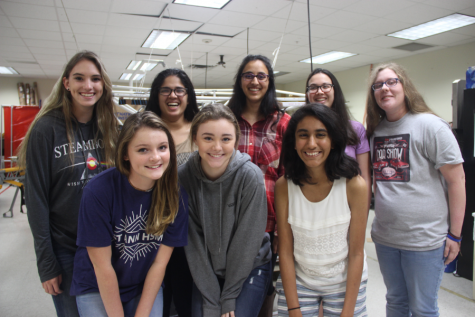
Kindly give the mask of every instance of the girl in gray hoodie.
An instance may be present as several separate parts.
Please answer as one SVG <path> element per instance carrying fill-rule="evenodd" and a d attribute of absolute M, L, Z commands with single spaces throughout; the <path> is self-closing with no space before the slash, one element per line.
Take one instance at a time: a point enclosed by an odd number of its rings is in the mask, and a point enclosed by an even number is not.
<path fill-rule="evenodd" d="M 179 179 L 189 196 L 189 221 L 188 246 L 184 248 L 194 281 L 192 316 L 218 317 L 223 316 L 249 317 L 257 316 L 265 296 L 268 282 L 271 277 L 271 253 L 269 236 L 265 231 L 267 215 L 266 194 L 261 172 L 257 166 L 252 163 L 249 156 L 236 150 L 240 130 L 236 119 L 229 107 L 219 104 L 205 106 L 193 119 L 190 135 L 199 150 L 193 153 L 187 163 L 179 168 Z"/>

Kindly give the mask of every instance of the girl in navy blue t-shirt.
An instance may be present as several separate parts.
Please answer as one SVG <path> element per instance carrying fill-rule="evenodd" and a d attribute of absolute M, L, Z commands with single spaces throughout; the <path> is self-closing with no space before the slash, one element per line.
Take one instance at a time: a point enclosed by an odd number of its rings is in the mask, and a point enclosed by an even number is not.
<path fill-rule="evenodd" d="M 162 316 L 162 296 L 161 285 L 166 267 L 174 247 L 181 247 L 187 245 L 188 215 L 188 198 L 186 192 L 178 186 L 175 147 L 169 131 L 160 119 L 153 112 L 146 112 L 133 114 L 126 121 L 119 137 L 115 161 L 117 168 L 111 168 L 97 176 L 85 187 L 80 206 L 77 243 L 78 249 L 76 256 L 71 294 L 76 295 L 80 316 Z"/>

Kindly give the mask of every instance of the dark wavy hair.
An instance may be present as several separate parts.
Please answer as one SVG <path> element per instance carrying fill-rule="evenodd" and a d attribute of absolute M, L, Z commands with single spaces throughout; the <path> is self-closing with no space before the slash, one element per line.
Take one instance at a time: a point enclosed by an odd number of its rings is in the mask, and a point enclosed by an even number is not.
<path fill-rule="evenodd" d="M 151 87 L 150 96 L 145 110 L 154 112 L 156 114 L 161 118 L 161 112 L 159 104 L 159 91 L 162 86 L 165 79 L 170 76 L 174 76 L 178 77 L 184 86 L 187 90 L 188 98 L 188 104 L 184 113 L 184 117 L 188 122 L 192 121 L 195 115 L 199 110 L 197 105 L 197 101 L 195 91 L 192 83 L 189 77 L 183 70 L 175 68 L 170 68 L 165 70 L 164 70 L 157 75 L 154 80 Z"/>
<path fill-rule="evenodd" d="M 321 68 L 316 68 L 308 77 L 306 83 L 306 87 L 308 87 L 310 79 L 315 75 L 319 73 L 322 73 L 328 76 L 331 80 L 333 85 L 334 95 L 334 100 L 331 109 L 338 114 L 341 120 L 340 127 L 347 131 L 348 145 L 358 145 L 360 141 L 358 136 L 354 130 L 350 122 L 350 117 L 349 112 L 345 103 L 345 99 L 340 85 L 337 79 L 329 70 Z M 311 102 L 308 98 L 308 92 L 305 96 L 306 100 L 306 104 Z M 307 88 L 304 90 L 307 91 Z"/>
<path fill-rule="evenodd" d="M 341 128 L 341 120 L 337 113 L 325 105 L 316 103 L 310 103 L 298 109 L 291 118 L 283 138 L 281 157 L 281 161 L 285 169 L 285 179 L 291 179 L 295 185 L 303 186 L 302 180 L 308 182 L 311 178 L 304 163 L 299 156 L 295 148 L 296 141 L 295 137 L 298 124 L 307 116 L 311 116 L 322 122 L 326 129 L 331 140 L 332 148 L 325 162 L 325 171 L 327 176 L 330 181 L 344 177 L 350 179 L 360 174 L 360 170 L 357 161 L 345 154 L 345 150 L 347 143 L 347 135 Z"/>
<path fill-rule="evenodd" d="M 244 107 L 246 106 L 246 96 L 242 88 L 241 83 L 242 78 L 241 75 L 246 65 L 252 61 L 259 60 L 263 62 L 268 71 L 268 80 L 269 82 L 268 89 L 261 102 L 259 110 L 262 115 L 267 118 L 270 114 L 271 116 L 276 111 L 282 112 L 278 104 L 276 97 L 275 79 L 271 63 L 269 59 L 262 55 L 247 55 L 243 60 L 235 76 L 235 81 L 233 87 L 233 94 L 228 105 L 231 109 L 236 117 L 236 118 L 240 118 Z M 273 125 L 277 123 L 280 119 L 280 114 L 276 121 Z"/>

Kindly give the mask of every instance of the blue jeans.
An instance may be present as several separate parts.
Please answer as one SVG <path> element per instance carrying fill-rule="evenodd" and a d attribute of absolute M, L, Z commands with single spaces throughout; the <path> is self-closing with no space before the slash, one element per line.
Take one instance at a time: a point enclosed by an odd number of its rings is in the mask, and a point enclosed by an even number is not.
<path fill-rule="evenodd" d="M 59 288 L 63 291 L 61 294 L 52 296 L 54 304 L 58 317 L 79 317 L 75 296 L 70 295 L 70 288 L 72 283 L 73 271 L 75 252 L 65 248 L 57 243 L 53 240 L 52 244 L 55 255 L 58 262 L 61 267 L 62 282 Z"/>
<path fill-rule="evenodd" d="M 236 300 L 235 316 L 257 317 L 267 292 L 268 285 L 268 281 L 272 276 L 271 267 L 272 265 L 270 260 L 269 262 L 253 269 L 243 284 L 239 295 Z M 192 302 L 192 317 L 203 317 L 203 310 L 202 308 L 203 304 L 202 295 L 194 283 L 193 287 Z M 224 284 L 224 280 L 218 278 L 221 288 Z"/>
<path fill-rule="evenodd" d="M 437 249 L 426 251 L 411 251 L 394 248 L 375 243 L 377 255 L 381 271 L 387 290 L 386 298 L 387 302 L 386 307 L 386 313 L 387 317 L 400 317 L 439 316 L 437 302 L 439 289 L 445 267 L 444 262 L 444 252 L 445 244 Z"/>
<path fill-rule="evenodd" d="M 81 317 L 108 317 L 101 297 L 99 292 L 95 292 L 76 296 L 77 303 L 79 312 Z M 134 317 L 137 308 L 141 297 L 141 293 L 131 300 L 122 303 L 125 317 Z M 162 288 L 160 288 L 152 308 L 152 310 L 149 316 L 154 317 L 161 317 L 163 309 L 163 293 Z"/>

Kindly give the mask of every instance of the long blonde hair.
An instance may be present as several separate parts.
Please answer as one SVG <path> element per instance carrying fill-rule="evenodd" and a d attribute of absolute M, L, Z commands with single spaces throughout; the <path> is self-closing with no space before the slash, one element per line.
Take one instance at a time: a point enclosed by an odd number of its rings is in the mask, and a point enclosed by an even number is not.
<path fill-rule="evenodd" d="M 72 69 L 82 60 L 89 60 L 96 66 L 100 73 L 104 84 L 102 96 L 94 106 L 98 130 L 94 138 L 97 139 L 101 133 L 104 143 L 104 161 L 109 166 L 113 166 L 114 162 L 114 155 L 118 132 L 118 124 L 114 114 L 114 104 L 112 98 L 112 83 L 99 57 L 94 53 L 90 51 L 82 51 L 75 54 L 66 65 L 62 75 L 55 84 L 51 93 L 30 126 L 25 137 L 18 150 L 18 165 L 22 167 L 26 167 L 27 146 L 31 132 L 36 123 L 44 116 L 56 109 L 62 109 L 65 121 L 68 141 L 70 144 L 74 142 L 72 103 L 71 93 L 63 86 L 63 78 L 69 78 Z M 73 154 L 69 155 L 72 162 L 74 158 Z"/>
<path fill-rule="evenodd" d="M 372 87 L 378 75 L 382 70 L 387 69 L 394 71 L 403 87 L 405 105 L 408 112 L 415 113 L 426 113 L 435 114 L 426 104 L 421 94 L 417 90 L 407 74 L 404 68 L 398 64 L 392 62 L 388 63 L 382 64 L 374 68 L 371 74 L 368 82 L 367 99 L 366 105 L 367 109 L 367 133 L 368 137 L 372 135 L 380 121 L 386 117 L 386 113 L 377 104 Z"/>
<path fill-rule="evenodd" d="M 162 131 L 167 135 L 169 146 L 170 156 L 170 160 L 167 168 L 160 179 L 156 180 L 152 195 L 152 201 L 148 216 L 146 232 L 157 236 L 162 235 L 165 231 L 169 224 L 173 222 L 178 212 L 179 204 L 179 193 L 177 167 L 176 151 L 172 136 L 164 122 L 157 115 L 150 111 L 138 112 L 128 117 L 124 123 L 122 130 L 119 137 L 115 159 L 116 168 L 124 175 L 129 177 L 131 168 L 130 161 L 124 159 L 128 153 L 128 146 L 138 130 L 145 127 Z"/>

